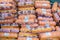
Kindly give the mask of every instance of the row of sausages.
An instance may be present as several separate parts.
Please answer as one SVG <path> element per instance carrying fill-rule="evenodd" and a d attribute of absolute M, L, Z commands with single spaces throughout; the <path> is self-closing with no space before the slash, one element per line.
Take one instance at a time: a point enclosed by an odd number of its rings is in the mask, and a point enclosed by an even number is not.
<path fill-rule="evenodd" d="M 59 40 L 60 36 L 59 37 L 60 33 L 59 31 L 53 31 L 55 32 L 51 32 L 39 33 L 39 39 L 37 36 L 37 34 L 25 33 L 20 32 L 19 35 L 18 40 L 30 40 L 28 39 L 33 40 L 40 40 L 38 39 L 42 40 L 49 40 L 47 39 L 52 40 Z M 6 37 L 17 38 L 17 33 L 6 33 L 0 32 L 0 37 L 3 38 L 1 37 Z M 56 34 L 57 34 L 57 35 L 56 36 Z M 53 35 L 53 36 L 52 37 L 52 35 Z"/>

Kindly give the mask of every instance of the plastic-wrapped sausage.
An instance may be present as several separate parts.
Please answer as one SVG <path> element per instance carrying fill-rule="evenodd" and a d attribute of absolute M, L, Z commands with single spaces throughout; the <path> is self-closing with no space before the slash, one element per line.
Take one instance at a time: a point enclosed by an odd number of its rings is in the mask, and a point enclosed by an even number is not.
<path fill-rule="evenodd" d="M 59 22 L 60 18 L 57 13 L 54 13 L 53 16 L 56 22 Z"/>
<path fill-rule="evenodd" d="M 39 22 L 40 25 L 44 25 L 49 24 L 51 26 L 55 26 L 56 25 L 55 21 L 49 21 L 51 22 L 47 21 L 39 21 Z"/>
<path fill-rule="evenodd" d="M 38 8 L 50 8 L 51 6 L 49 1 L 35 1 L 35 7 Z"/>
<path fill-rule="evenodd" d="M 36 16 L 34 15 L 21 15 L 17 18 L 21 19 L 21 20 L 26 18 L 27 19 L 36 19 Z"/>
<path fill-rule="evenodd" d="M 18 40 L 40 40 L 38 38 L 34 37 L 18 37 Z"/>
<path fill-rule="evenodd" d="M 12 23 L 16 20 L 10 19 L 6 20 L 0 20 L 0 24 L 7 23 Z"/>
<path fill-rule="evenodd" d="M 17 33 L 6 33 L 0 32 L 0 37 L 2 38 L 3 37 L 7 38 L 5 37 L 12 38 L 17 38 L 18 34 L 17 36 Z"/>
<path fill-rule="evenodd" d="M 37 34 L 27 33 L 19 32 L 19 37 L 25 37 L 23 36 L 28 37 L 37 37 Z"/>
<path fill-rule="evenodd" d="M 53 21 L 53 20 L 52 16 L 51 18 L 42 17 L 38 17 L 38 20 L 41 21 L 45 20 L 52 21 Z"/>
<path fill-rule="evenodd" d="M 36 11 L 37 12 L 41 13 L 46 12 L 47 12 L 51 13 L 51 9 L 47 9 L 41 8 L 37 8 Z M 39 11 L 38 12 L 38 10 L 39 10 Z"/>
<path fill-rule="evenodd" d="M 0 10 L 1 13 L 11 13 L 15 14 L 17 11 L 14 9 L 10 9 L 12 10 Z"/>
<path fill-rule="evenodd" d="M 48 32 L 39 34 L 39 36 L 40 40 L 58 40 L 60 39 L 56 37 L 59 37 L 60 33 L 60 32 L 56 31 L 54 32 Z M 57 34 L 57 35 L 56 36 L 56 34 Z M 52 35 L 53 35 L 53 36 L 52 37 Z"/>
<path fill-rule="evenodd" d="M 36 9 L 36 13 L 39 15 L 51 16 L 52 16 L 51 11 L 51 9 Z"/>
<path fill-rule="evenodd" d="M 15 9 L 15 6 L 10 4 L 0 4 L 1 8 L 0 6 L 0 10 L 6 10 Z"/>
<path fill-rule="evenodd" d="M 21 23 L 26 23 L 30 24 L 31 23 L 35 23 L 37 21 L 33 19 L 26 20 L 22 20 L 18 19 L 17 21 L 16 19 L 16 23 L 23 24 Z"/>
<path fill-rule="evenodd" d="M 53 30 L 55 30 L 54 26 L 44 27 L 46 26 L 39 26 L 39 27 L 33 30 L 32 29 L 32 33 L 38 33 L 45 32 L 49 32 Z"/>

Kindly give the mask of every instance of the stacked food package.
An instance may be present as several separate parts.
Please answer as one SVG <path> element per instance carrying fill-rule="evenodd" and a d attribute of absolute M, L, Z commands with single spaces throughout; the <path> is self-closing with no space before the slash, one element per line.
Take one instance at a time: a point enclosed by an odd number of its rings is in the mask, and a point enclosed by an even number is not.
<path fill-rule="evenodd" d="M 38 37 L 34 37 L 34 34 L 32 32 L 33 28 L 37 27 L 38 26 L 36 17 L 34 5 L 34 1 L 32 0 L 18 0 L 18 20 L 17 18 L 16 23 L 21 24 L 20 32 L 19 33 L 18 40 L 39 40 Z M 32 36 L 32 37 L 31 38 L 31 36 Z"/>
<path fill-rule="evenodd" d="M 37 14 L 38 24 L 38 28 L 34 30 L 36 31 L 32 31 L 35 33 L 39 33 L 39 36 L 40 40 L 59 40 L 59 38 L 60 32 L 56 31 L 55 30 L 56 23 L 53 19 L 53 16 L 51 10 L 51 5 L 49 1 L 48 1 L 42 0 L 44 1 L 35 1 L 36 12 Z M 57 33 L 59 35 L 54 35 Z M 54 31 L 54 32 L 53 33 L 53 31 Z M 53 35 L 53 36 L 52 37 L 52 35 Z"/>
<path fill-rule="evenodd" d="M 1 24 L 0 31 L 0 36 L 1 40 L 13 40 L 18 37 L 19 27 L 18 29 L 18 24 L 15 23 L 16 18 L 17 20 L 17 16 L 16 11 L 17 13 L 16 8 L 16 4 L 14 0 L 0 0 L 0 26 Z"/>
<path fill-rule="evenodd" d="M 56 24 L 55 21 L 53 21 L 51 10 L 51 6 L 49 1 L 35 1 L 36 12 L 38 17 L 37 16 L 38 21 L 38 25 L 39 25 L 38 29 L 35 29 L 39 31 L 37 32 L 48 32 L 56 29 L 54 28 Z"/>
<path fill-rule="evenodd" d="M 51 5 L 50 1 L 46 0 L 0 0 L 0 27 L 1 25 L 0 30 L 0 40 L 60 40 L 60 3 L 56 2 L 52 5 Z"/>
<path fill-rule="evenodd" d="M 60 3 L 55 2 L 53 5 L 52 10 L 54 19 L 57 23 L 57 25 L 60 25 Z"/>

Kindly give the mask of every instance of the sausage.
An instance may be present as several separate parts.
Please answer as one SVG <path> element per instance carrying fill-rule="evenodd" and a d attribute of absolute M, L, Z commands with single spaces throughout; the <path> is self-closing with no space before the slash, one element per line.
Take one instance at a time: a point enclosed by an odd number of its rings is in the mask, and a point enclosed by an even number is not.
<path fill-rule="evenodd" d="M 21 15 L 17 18 L 22 19 L 24 19 L 28 17 L 28 19 L 35 19 L 37 17 L 34 15 L 29 14 L 31 15 Z"/>
<path fill-rule="evenodd" d="M 0 10 L 8 10 L 15 9 L 15 5 L 9 4 L 0 4 L 1 8 L 0 6 Z"/>
<path fill-rule="evenodd" d="M 14 9 L 10 9 L 12 10 L 0 10 L 0 12 L 5 13 L 11 13 L 15 14 L 17 11 Z"/>
<path fill-rule="evenodd" d="M 55 30 L 54 26 L 46 27 L 46 29 L 44 25 L 43 27 L 41 26 L 40 26 L 34 30 L 32 30 L 32 33 L 38 33 L 45 32 L 49 32 L 53 30 Z"/>
<path fill-rule="evenodd" d="M 0 24 L 7 23 L 13 23 L 15 21 L 13 19 L 9 19 L 7 20 L 0 20 Z"/>
<path fill-rule="evenodd" d="M 53 20 L 52 16 L 51 18 L 39 17 L 38 16 L 38 20 L 41 21 L 45 20 L 45 19 L 49 21 L 53 21 Z"/>
<path fill-rule="evenodd" d="M 60 18 L 57 13 L 54 13 L 53 16 L 55 21 L 58 22 L 59 22 Z"/>
<path fill-rule="evenodd" d="M 28 24 L 36 22 L 34 19 L 25 20 L 21 20 L 19 19 L 15 21 L 17 22 L 15 23 L 23 24 L 21 23 L 25 24 L 23 23 L 28 23 Z"/>
<path fill-rule="evenodd" d="M 3 37 L 7 38 L 5 37 L 12 38 L 17 38 L 17 36 L 18 38 L 17 33 L 6 33 L 0 32 L 0 37 L 2 38 Z"/>
<path fill-rule="evenodd" d="M 58 40 L 57 36 L 58 38 L 60 34 L 60 32 L 56 31 L 54 32 L 48 32 L 39 34 L 39 38 L 42 40 L 46 40 L 49 39 L 53 40 L 57 38 Z M 56 34 L 57 34 L 57 35 L 56 36 Z M 53 36 L 52 37 L 52 35 L 53 35 Z"/>
<path fill-rule="evenodd" d="M 44 25 L 49 24 L 51 26 L 55 26 L 56 25 L 55 21 L 49 21 L 51 22 L 47 21 L 39 21 L 39 25 Z"/>
<path fill-rule="evenodd" d="M 26 37 L 18 37 L 18 40 L 28 40 L 26 39 L 30 40 L 28 39 L 33 40 L 40 40 L 38 38 L 32 37 L 34 38 L 28 37 L 30 38 Z"/>
<path fill-rule="evenodd" d="M 38 8 L 37 7 L 36 12 L 44 13 L 42 12 L 47 12 L 51 13 L 51 9 L 46 9 L 42 8 Z M 39 11 L 38 12 L 38 10 L 39 10 Z"/>
<path fill-rule="evenodd" d="M 27 25 L 31 27 L 31 28 L 38 27 L 38 24 L 36 23 L 32 23 L 34 24 L 22 24 L 21 26 L 22 28 L 27 26 Z"/>
<path fill-rule="evenodd" d="M 35 7 L 38 8 L 50 8 L 51 6 L 49 1 L 35 1 Z"/>
<path fill-rule="evenodd" d="M 36 9 L 36 13 L 39 15 L 51 16 L 52 16 L 51 11 L 51 9 Z"/>
<path fill-rule="evenodd" d="M 59 3 L 55 2 L 52 7 L 52 12 L 56 12 L 58 8 L 58 4 Z"/>
<path fill-rule="evenodd" d="M 1 38 L 1 40 L 14 40 L 14 38 Z M 17 40 L 16 38 L 15 40 Z"/>
<path fill-rule="evenodd" d="M 15 2 L 12 0 L 0 0 L 0 2 Z"/>
<path fill-rule="evenodd" d="M 37 35 L 38 34 L 27 33 L 19 32 L 19 37 L 25 37 L 23 36 L 28 37 L 36 37 Z"/>
<path fill-rule="evenodd" d="M 2 28 L 2 32 L 10 32 L 10 28 Z"/>
<path fill-rule="evenodd" d="M 28 30 L 30 29 L 23 27 L 25 28 L 21 28 L 20 31 L 23 32 L 31 32 L 31 30 Z"/>

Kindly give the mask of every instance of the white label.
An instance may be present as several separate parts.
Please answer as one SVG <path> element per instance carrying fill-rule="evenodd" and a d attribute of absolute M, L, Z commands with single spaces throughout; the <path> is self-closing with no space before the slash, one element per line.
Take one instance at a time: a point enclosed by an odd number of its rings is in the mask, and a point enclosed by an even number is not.
<path fill-rule="evenodd" d="M 4 36 L 9 36 L 9 33 L 4 33 Z"/>
<path fill-rule="evenodd" d="M 28 37 L 27 36 L 27 40 L 32 40 L 32 38 Z"/>
<path fill-rule="evenodd" d="M 42 6 L 47 6 L 47 4 L 42 4 Z"/>
<path fill-rule="evenodd" d="M 5 4 L 0 4 L 0 6 L 5 6 Z"/>
<path fill-rule="evenodd" d="M 30 31 L 30 28 L 31 30 L 30 25 L 26 25 L 26 26 Z"/>
<path fill-rule="evenodd" d="M 29 17 L 27 16 L 25 16 L 24 22 L 28 22 Z"/>
<path fill-rule="evenodd" d="M 52 34 L 50 32 L 46 32 L 46 36 L 50 36 Z"/>
<path fill-rule="evenodd" d="M 50 28 L 50 25 L 47 23 L 45 26 L 48 28 Z"/>
<path fill-rule="evenodd" d="M 46 9 L 42 9 L 42 13 L 45 14 L 46 14 Z"/>

